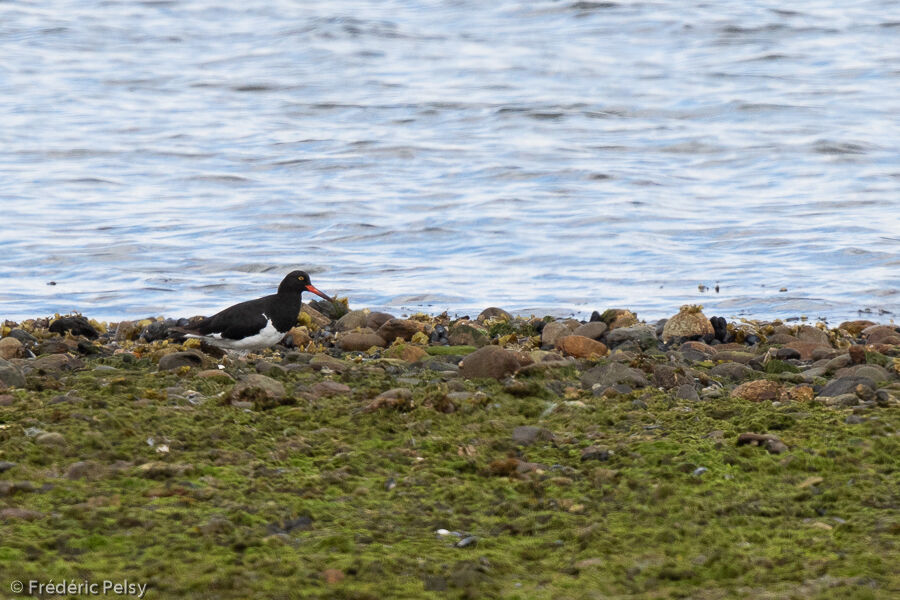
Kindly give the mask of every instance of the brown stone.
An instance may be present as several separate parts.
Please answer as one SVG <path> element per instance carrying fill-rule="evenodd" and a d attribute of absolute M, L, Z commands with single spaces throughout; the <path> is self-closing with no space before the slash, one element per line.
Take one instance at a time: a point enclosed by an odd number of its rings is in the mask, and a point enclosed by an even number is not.
<path fill-rule="evenodd" d="M 574 328 L 565 322 L 561 321 L 552 321 L 544 326 L 541 333 L 541 342 L 542 346 L 555 346 L 559 338 L 570 335 Z"/>
<path fill-rule="evenodd" d="M 340 335 L 337 341 L 338 347 L 345 351 L 365 351 L 374 346 L 383 348 L 387 346 L 386 339 L 375 333 L 351 332 Z"/>
<path fill-rule="evenodd" d="M 687 305 L 681 307 L 680 312 L 667 320 L 662 333 L 662 341 L 667 342 L 674 339 L 693 338 L 714 334 L 714 330 L 710 321 L 702 312 L 699 307 Z"/>
<path fill-rule="evenodd" d="M 286 335 L 291 337 L 292 343 L 295 348 L 302 348 L 307 346 L 311 340 L 307 328 L 304 326 L 298 326 L 290 329 Z"/>
<path fill-rule="evenodd" d="M 831 351 L 832 347 L 816 342 L 798 341 L 789 343 L 785 347 L 793 349 L 799 352 L 802 360 L 810 360 L 813 358 L 813 354 L 816 350 L 823 349 Z"/>
<path fill-rule="evenodd" d="M 686 350 L 690 350 L 698 352 L 707 356 L 711 356 L 717 353 L 717 349 L 702 342 L 698 341 L 686 341 L 679 347 L 679 351 L 683 352 Z"/>
<path fill-rule="evenodd" d="M 797 402 L 810 402 L 814 399 L 815 395 L 813 388 L 808 385 L 799 385 L 782 391 L 782 400 L 787 400 Z"/>
<path fill-rule="evenodd" d="M 476 319 L 479 323 L 489 319 L 496 319 L 509 321 L 513 317 L 506 311 L 497 307 L 488 307 L 480 313 Z"/>
<path fill-rule="evenodd" d="M 798 328 L 797 336 L 800 341 L 811 342 L 817 342 L 821 345 L 830 346 L 830 341 L 827 333 L 823 330 L 813 326 L 803 325 Z"/>
<path fill-rule="evenodd" d="M 375 331 L 376 331 L 385 323 L 395 317 L 390 314 L 382 312 L 372 312 L 368 314 L 365 324 L 365 326 Z"/>
<path fill-rule="evenodd" d="M 399 344 L 390 347 L 385 353 L 385 356 L 389 358 L 398 358 L 407 362 L 412 363 L 419 361 L 428 356 L 428 353 L 421 347 L 408 344 Z"/>
<path fill-rule="evenodd" d="M 376 333 L 389 344 L 394 342 L 398 338 L 408 342 L 415 333 L 424 331 L 424 324 L 420 322 L 406 319 L 400 319 L 392 318 L 379 327 Z"/>
<path fill-rule="evenodd" d="M 519 363 L 514 354 L 502 348 L 493 345 L 483 347 L 465 357 L 460 366 L 460 375 L 466 378 L 491 378 L 500 379 L 515 372 L 519 367 Z"/>
<path fill-rule="evenodd" d="M 743 364 L 747 364 L 757 356 L 751 352 L 731 351 L 720 351 L 722 352 L 717 352 L 713 358 L 717 361 L 732 362 Z"/>
<path fill-rule="evenodd" d="M 367 326 L 367 322 L 369 314 L 368 310 L 354 310 L 348 312 L 335 322 L 335 329 L 338 331 L 350 331 Z"/>
<path fill-rule="evenodd" d="M 605 356 L 608 352 L 608 348 L 603 343 L 584 336 L 576 335 L 570 335 L 559 338 L 556 343 L 557 348 L 566 354 L 581 358 L 589 358 L 593 356 Z"/>
<path fill-rule="evenodd" d="M 0 359 L 9 359 L 22 357 L 24 353 L 22 345 L 18 339 L 10 337 L 6 337 L 1 339 L 0 340 Z"/>
<path fill-rule="evenodd" d="M 339 569 L 332 568 L 330 569 L 325 569 L 321 574 L 322 579 L 328 584 L 335 584 L 339 583 L 344 580 L 345 574 Z"/>
<path fill-rule="evenodd" d="M 837 328 L 845 331 L 851 335 L 855 336 L 859 336 L 864 329 L 877 325 L 874 322 L 866 320 L 855 320 L 841 323 Z"/>
<path fill-rule="evenodd" d="M 230 382 L 234 381 L 233 377 L 229 374 L 223 370 L 215 369 L 208 369 L 200 371 L 196 374 L 196 377 L 206 379 L 220 379 L 224 381 Z"/>
<path fill-rule="evenodd" d="M 867 344 L 871 344 L 894 343 L 886 340 L 895 336 L 900 337 L 900 335 L 894 326 L 886 325 L 877 325 L 875 326 L 866 328 L 862 333 L 866 340 Z"/>
<path fill-rule="evenodd" d="M 780 385 L 774 381 L 764 380 L 755 380 L 739 385 L 731 392 L 731 396 L 749 401 L 756 402 L 771 400 L 778 400 L 780 392 Z"/>
<path fill-rule="evenodd" d="M 625 327 L 629 327 L 638 323 L 637 316 L 632 312 L 626 309 L 608 309 L 600 316 L 600 320 L 608 325 L 610 330 Z"/>
<path fill-rule="evenodd" d="M 866 357 L 865 346 L 859 345 L 854 345 L 849 347 L 849 353 L 851 364 L 855 365 L 862 364 L 866 363 Z"/>

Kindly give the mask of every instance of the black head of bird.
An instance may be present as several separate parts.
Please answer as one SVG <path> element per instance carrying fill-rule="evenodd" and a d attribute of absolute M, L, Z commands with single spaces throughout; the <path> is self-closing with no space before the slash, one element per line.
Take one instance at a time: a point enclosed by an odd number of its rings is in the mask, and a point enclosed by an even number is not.
<path fill-rule="evenodd" d="M 333 299 L 312 285 L 309 275 L 305 271 L 295 270 L 290 273 L 283 279 L 278 288 L 278 294 L 301 294 L 304 290 L 313 293 L 333 303 Z"/>

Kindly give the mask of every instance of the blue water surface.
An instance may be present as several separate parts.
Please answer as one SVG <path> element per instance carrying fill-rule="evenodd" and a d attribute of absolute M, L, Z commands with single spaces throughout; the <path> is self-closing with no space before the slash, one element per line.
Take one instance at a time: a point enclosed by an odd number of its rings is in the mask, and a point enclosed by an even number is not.
<path fill-rule="evenodd" d="M 646 318 L 669 316 L 683 303 L 703 303 L 709 315 L 894 319 L 900 312 L 900 17 L 893 1 L 613 1 L 356 1 L 0 1 L 0 320 L 76 310 L 100 319 L 206 314 L 240 300 L 271 292 L 286 271 L 305 267 L 321 289 L 350 298 L 351 306 L 464 314 L 493 304 L 515 312 L 587 315 L 593 308 L 630 307 Z"/>

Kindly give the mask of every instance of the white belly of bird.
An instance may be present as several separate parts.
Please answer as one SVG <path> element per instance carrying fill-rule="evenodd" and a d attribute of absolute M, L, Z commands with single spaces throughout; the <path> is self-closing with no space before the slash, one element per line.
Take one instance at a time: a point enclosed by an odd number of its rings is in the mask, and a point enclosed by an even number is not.
<path fill-rule="evenodd" d="M 277 343 L 283 338 L 284 334 L 279 332 L 273 325 L 271 320 L 267 320 L 266 325 L 259 333 L 239 340 L 224 338 L 218 333 L 210 335 L 201 335 L 189 334 L 184 337 L 200 339 L 212 345 L 226 349 L 239 350 L 255 350 L 267 348 Z"/>

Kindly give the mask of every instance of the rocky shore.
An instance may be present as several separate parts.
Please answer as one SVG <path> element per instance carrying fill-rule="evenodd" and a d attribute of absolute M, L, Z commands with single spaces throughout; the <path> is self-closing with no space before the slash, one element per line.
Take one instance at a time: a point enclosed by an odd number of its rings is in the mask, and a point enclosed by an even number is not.
<path fill-rule="evenodd" d="M 472 318 L 420 315 L 400 316 L 315 302 L 305 308 L 280 345 L 255 355 L 230 354 L 175 335 L 168 329 L 190 322 L 158 319 L 103 324 L 78 315 L 2 323 L 0 346 L 0 570 L 22 579 L 123 578 L 149 584 L 147 597 L 280 597 L 367 598 L 490 597 L 521 598 L 702 597 L 886 597 L 897 588 L 900 391 L 900 327 L 860 320 L 829 327 L 801 322 L 727 322 L 688 305 L 660 322 L 646 323 L 624 308 L 595 312 L 588 321 L 514 316 L 493 307 Z"/>

